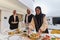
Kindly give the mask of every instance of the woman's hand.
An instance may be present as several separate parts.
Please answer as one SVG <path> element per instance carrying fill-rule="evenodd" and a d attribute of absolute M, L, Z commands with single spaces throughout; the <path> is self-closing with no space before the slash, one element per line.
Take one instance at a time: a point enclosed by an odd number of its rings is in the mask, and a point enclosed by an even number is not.
<path fill-rule="evenodd" d="M 31 30 L 29 28 L 28 30 L 28 34 L 30 34 Z"/>
<path fill-rule="evenodd" d="M 38 34 L 40 37 L 42 33 L 41 28 L 38 32 Z"/>

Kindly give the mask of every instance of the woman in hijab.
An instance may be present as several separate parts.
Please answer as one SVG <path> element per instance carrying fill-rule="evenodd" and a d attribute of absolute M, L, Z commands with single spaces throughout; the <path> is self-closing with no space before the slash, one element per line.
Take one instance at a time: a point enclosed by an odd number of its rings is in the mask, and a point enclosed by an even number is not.
<path fill-rule="evenodd" d="M 42 13 L 41 8 L 42 7 L 37 6 L 35 9 L 36 14 L 35 15 L 32 19 L 32 20 L 29 27 L 31 29 L 36 29 L 36 32 L 40 35 L 42 33 L 48 33 L 48 25 L 46 17 L 46 15 Z"/>

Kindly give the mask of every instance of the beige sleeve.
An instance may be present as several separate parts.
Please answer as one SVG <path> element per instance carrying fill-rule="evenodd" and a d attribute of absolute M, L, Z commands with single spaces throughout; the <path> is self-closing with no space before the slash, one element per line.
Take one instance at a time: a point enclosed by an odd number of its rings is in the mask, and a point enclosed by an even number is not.
<path fill-rule="evenodd" d="M 34 28 L 35 30 L 35 25 L 33 17 L 30 24 L 29 22 L 29 28 L 33 30 Z"/>
<path fill-rule="evenodd" d="M 47 22 L 46 15 L 43 19 L 43 23 L 40 29 L 43 31 L 45 31 L 48 27 L 48 23 Z"/>

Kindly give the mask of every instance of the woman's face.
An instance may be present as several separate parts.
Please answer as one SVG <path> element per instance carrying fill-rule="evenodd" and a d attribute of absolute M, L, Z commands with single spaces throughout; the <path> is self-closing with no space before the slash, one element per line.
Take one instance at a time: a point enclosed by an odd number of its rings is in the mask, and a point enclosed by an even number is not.
<path fill-rule="evenodd" d="M 41 10 L 37 8 L 38 9 L 35 9 L 36 14 L 39 15 L 41 11 Z"/>

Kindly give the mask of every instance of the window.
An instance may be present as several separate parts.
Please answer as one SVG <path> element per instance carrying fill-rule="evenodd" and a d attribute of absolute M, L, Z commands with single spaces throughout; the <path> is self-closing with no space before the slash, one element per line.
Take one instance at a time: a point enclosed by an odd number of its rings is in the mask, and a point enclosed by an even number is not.
<path fill-rule="evenodd" d="M 53 19 L 52 19 L 54 26 L 56 24 L 60 24 L 60 17 L 53 17 Z"/>

